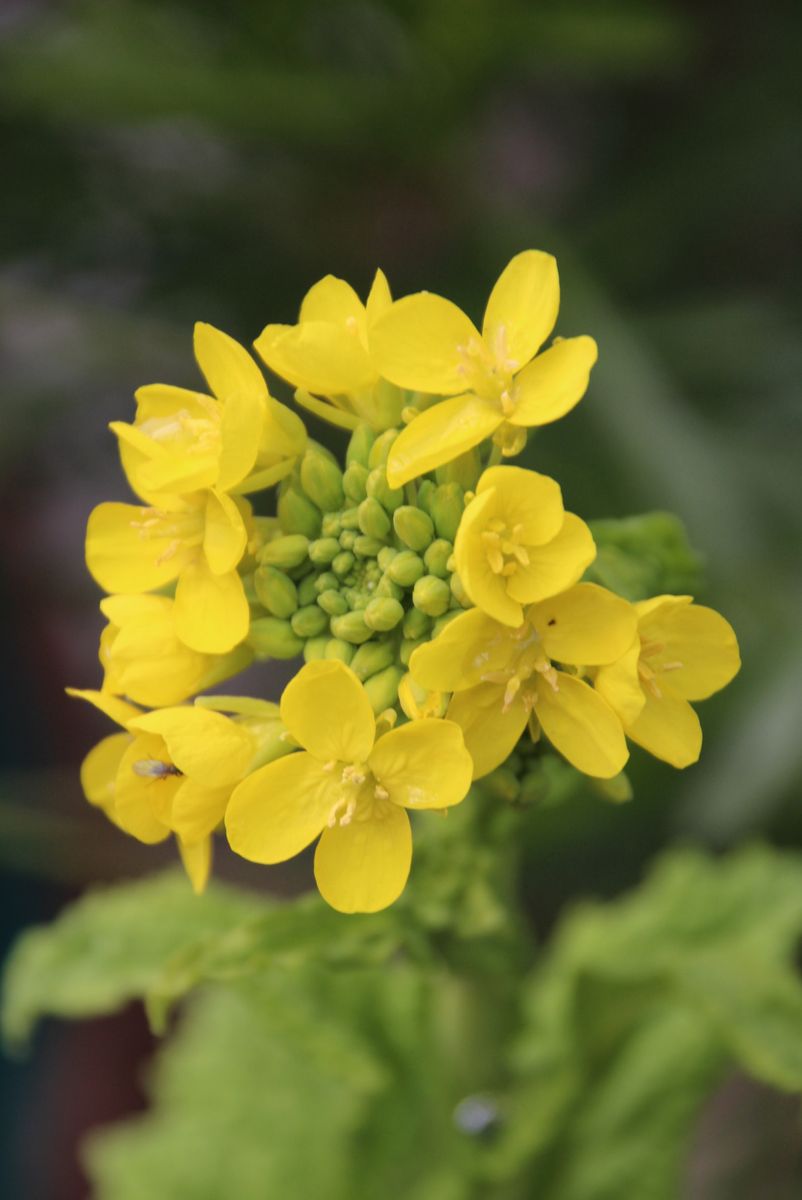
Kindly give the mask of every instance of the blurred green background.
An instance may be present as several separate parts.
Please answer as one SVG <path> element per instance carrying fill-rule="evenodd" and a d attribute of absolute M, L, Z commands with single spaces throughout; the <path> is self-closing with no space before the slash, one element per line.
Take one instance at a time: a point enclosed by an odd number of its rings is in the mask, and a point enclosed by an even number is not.
<path fill-rule="evenodd" d="M 568 506 L 589 519 L 664 508 L 678 512 L 707 567 L 703 599 L 724 611 L 740 635 L 745 666 L 734 686 L 702 707 L 706 744 L 701 764 L 682 774 L 633 754 L 634 804 L 617 809 L 585 796 L 544 812 L 540 840 L 531 855 L 530 911 L 542 933 L 576 896 L 613 895 L 634 883 L 662 845 L 687 839 L 723 848 L 757 835 L 794 847 L 802 843 L 799 795 L 802 766 L 802 488 L 802 228 L 802 8 L 790 0 L 768 0 L 759 8 L 718 3 L 485 0 L 232 0 L 225 6 L 206 0 L 6 0 L 0 12 L 0 127 L 4 159 L 0 201 L 0 611 L 3 623 L 0 807 L 4 936 L 50 914 L 90 882 L 149 871 L 160 853 L 121 838 L 83 803 L 76 776 L 80 758 L 106 727 L 63 697 L 63 686 L 96 684 L 97 592 L 82 564 L 83 526 L 95 502 L 127 497 L 108 420 L 129 418 L 134 387 L 154 380 L 196 386 L 190 332 L 195 319 L 210 320 L 248 345 L 268 321 L 293 321 L 305 288 L 328 271 L 346 277 L 364 296 L 377 265 L 386 271 L 396 295 L 423 288 L 445 293 L 479 318 L 488 290 L 511 254 L 532 246 L 558 255 L 564 294 L 558 333 L 592 333 L 601 350 L 588 395 L 572 415 L 531 440 L 527 461 L 561 480 Z M 133 1014 L 95 1026 L 49 1030 L 32 1065 L 5 1068 L 10 1152 L 3 1193 L 33 1200 L 70 1200 L 84 1194 L 73 1150 L 80 1131 L 136 1105 L 136 1063 L 149 1047 L 141 1016 Z M 260 888 L 274 880 L 220 853 L 220 873 Z M 46 1161 L 37 1152 L 37 1127 L 63 1110 Z M 301 874 L 277 877 L 281 889 L 294 888 Z M 694 1200 L 719 1194 L 695 1183 Z"/>

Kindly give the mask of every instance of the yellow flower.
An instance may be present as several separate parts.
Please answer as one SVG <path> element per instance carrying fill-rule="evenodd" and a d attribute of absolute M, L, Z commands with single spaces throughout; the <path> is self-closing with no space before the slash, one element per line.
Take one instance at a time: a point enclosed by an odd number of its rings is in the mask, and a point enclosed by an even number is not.
<path fill-rule="evenodd" d="M 299 417 L 270 396 L 262 374 L 247 352 L 232 338 L 208 324 L 197 323 L 194 332 L 195 355 L 213 396 L 163 384 L 148 385 L 137 390 L 137 415 L 134 423 L 113 422 L 111 426 L 119 439 L 122 463 L 133 490 L 144 499 L 155 502 L 163 493 L 183 494 L 207 487 L 243 493 L 273 484 L 290 472 L 306 447 L 306 431 Z"/>
<path fill-rule="evenodd" d="M 81 770 L 82 787 L 89 802 L 101 808 L 109 819 L 122 830 L 146 844 L 160 843 L 173 833 L 177 839 L 181 857 L 196 892 L 204 889 L 211 865 L 212 833 L 221 824 L 232 789 L 252 767 L 265 761 L 265 745 L 271 753 L 286 753 L 292 746 L 281 746 L 280 736 L 283 731 L 275 704 L 237 698 L 224 701 L 229 710 L 245 709 L 245 715 L 235 720 L 204 706 L 178 706 L 147 713 L 101 692 L 69 689 L 69 694 L 89 701 L 127 730 L 105 738 L 85 757 Z"/>
<path fill-rule="evenodd" d="M 454 692 L 446 716 L 460 725 L 474 762 L 474 778 L 481 778 L 506 760 L 529 722 L 532 734 L 538 736 L 540 728 L 557 750 L 576 768 L 592 777 L 609 778 L 620 772 L 629 756 L 620 720 L 607 701 L 578 676 L 583 668 L 616 661 L 632 642 L 637 622 L 632 605 L 597 585 L 581 583 L 554 597 L 527 607 L 522 624 L 515 629 L 500 623 L 476 608 L 453 619 L 432 642 L 416 648 L 409 663 L 413 677 L 422 688 Z"/>
<path fill-rule="evenodd" d="M 110 596 L 101 601 L 100 608 L 109 623 L 103 631 L 100 642 L 100 660 L 104 670 L 103 690 L 116 695 L 127 696 L 135 703 L 154 708 L 177 704 L 194 694 L 206 690 L 243 669 L 252 661 L 252 652 L 243 644 L 222 655 L 204 654 L 191 649 L 176 636 L 173 617 L 174 601 L 168 597 L 146 594 Z"/>
<path fill-rule="evenodd" d="M 689 701 L 704 700 L 728 684 L 740 669 L 740 659 L 736 635 L 727 621 L 714 610 L 692 603 L 692 597 L 663 595 L 635 604 L 638 622 L 637 637 L 624 656 L 613 664 L 601 668 L 596 674 L 595 687 L 621 717 L 627 736 L 655 756 L 681 769 L 699 760 L 703 733 L 697 716 Z"/>
<path fill-rule="evenodd" d="M 352 430 L 363 420 L 379 431 L 397 425 L 405 399 L 403 392 L 380 378 L 370 352 L 369 333 L 376 320 L 393 303 L 384 273 L 378 270 L 365 306 L 350 284 L 329 274 L 310 289 L 303 300 L 297 325 L 268 325 L 254 344 L 258 353 L 271 369 L 298 389 L 296 399 L 299 404 L 331 423 Z"/>
<path fill-rule="evenodd" d="M 469 503 L 461 519 L 455 543 L 455 559 L 459 577 L 473 603 L 495 619 L 509 625 L 520 626 L 523 620 L 523 605 L 547 598 L 575 584 L 596 555 L 595 545 L 588 526 L 575 515 L 564 512 L 560 487 L 553 479 L 529 470 L 500 466 L 487 469 L 478 481 L 475 498 Z"/>
<path fill-rule="evenodd" d="M 159 505 L 146 507 L 114 502 L 100 503 L 89 516 L 86 540 L 86 559 L 90 572 L 103 589 L 112 593 L 141 593 L 159 589 L 177 580 L 173 613 L 175 633 L 188 647 L 205 654 L 223 654 L 242 642 L 249 630 L 249 608 L 241 579 L 236 569 L 246 550 L 251 517 L 248 502 L 215 490 L 204 490 L 182 497 L 163 497 Z"/>
<path fill-rule="evenodd" d="M 320 892 L 330 905 L 343 912 L 375 912 L 389 905 L 401 894 L 409 874 L 412 852 L 411 828 L 406 809 L 442 809 L 462 801 L 471 783 L 471 762 L 458 727 L 452 722 L 433 719 L 417 720 L 379 736 L 369 697 L 353 672 L 340 661 L 307 663 L 285 689 L 280 708 L 285 727 L 304 750 L 257 770 L 235 789 L 226 813 L 226 829 L 232 849 L 249 860 L 271 865 L 297 855 L 320 835 L 315 856 L 315 876 Z"/>
<path fill-rule="evenodd" d="M 371 350 L 378 369 L 385 378 L 403 388 L 453 398 L 432 405 L 414 419 L 398 436 L 388 457 L 387 474 L 390 485 L 395 488 L 457 457 L 494 434 L 505 453 L 518 453 L 525 439 L 525 429 L 554 421 L 567 413 L 583 396 L 598 352 L 594 340 L 585 336 L 556 341 L 547 351 L 535 357 L 555 325 L 559 304 L 559 283 L 555 258 L 532 249 L 514 257 L 496 282 L 486 307 L 481 335 L 468 317 L 452 302 L 426 291 L 396 301 L 371 329 Z"/>

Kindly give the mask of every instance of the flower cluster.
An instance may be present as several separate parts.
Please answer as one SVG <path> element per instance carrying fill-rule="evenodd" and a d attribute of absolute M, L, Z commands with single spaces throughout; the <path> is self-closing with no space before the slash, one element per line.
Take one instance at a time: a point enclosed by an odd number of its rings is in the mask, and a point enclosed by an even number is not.
<path fill-rule="evenodd" d="M 208 392 L 157 384 L 139 389 L 134 423 L 113 423 L 126 476 L 141 504 L 101 503 L 90 516 L 85 550 L 90 571 L 105 592 L 101 690 L 78 692 L 122 727 L 91 750 L 81 770 L 85 794 L 121 829 L 147 843 L 175 836 L 192 884 L 201 891 L 209 874 L 213 834 L 224 827 L 232 850 L 256 863 L 281 863 L 317 841 L 314 866 L 318 889 L 341 912 L 373 912 L 393 902 L 405 887 L 412 860 L 411 810 L 443 810 L 465 799 L 471 785 L 511 760 L 522 737 L 554 750 L 581 773 L 612 781 L 623 771 L 632 741 L 678 768 L 697 761 L 702 733 L 692 704 L 722 688 L 740 668 L 736 637 L 725 619 L 686 596 L 659 596 L 633 603 L 583 578 L 597 552 L 584 520 L 565 510 L 560 486 L 546 475 L 504 463 L 524 449 L 528 430 L 563 417 L 585 394 L 597 347 L 586 335 L 550 341 L 560 302 L 556 262 L 549 254 L 529 250 L 514 257 L 491 291 L 481 331 L 450 301 L 425 292 L 395 301 L 380 271 L 365 304 L 345 281 L 326 276 L 306 294 L 296 326 L 268 325 L 254 344 L 265 365 L 294 389 L 295 403 L 350 434 L 343 462 L 309 438 L 300 416 L 271 395 L 256 361 L 229 336 L 199 323 L 193 346 Z M 304 658 L 278 705 L 259 698 L 205 694 L 254 660 Z M 249 498 L 275 488 L 275 516 L 256 515 Z"/>

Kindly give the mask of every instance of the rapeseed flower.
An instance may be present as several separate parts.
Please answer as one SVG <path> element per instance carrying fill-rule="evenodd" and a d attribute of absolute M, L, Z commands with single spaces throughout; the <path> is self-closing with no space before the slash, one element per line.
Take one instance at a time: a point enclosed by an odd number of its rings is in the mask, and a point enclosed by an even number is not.
<path fill-rule="evenodd" d="M 407 810 L 444 809 L 463 800 L 471 781 L 471 761 L 458 726 L 450 720 L 422 719 L 382 733 L 383 722 L 377 723 L 368 695 L 353 671 L 337 660 L 309 662 L 285 688 L 279 709 L 288 732 L 303 749 L 254 772 L 236 788 L 226 811 L 226 829 L 232 849 L 251 861 L 272 864 L 294 857 L 319 837 L 313 866 L 318 887 L 326 902 L 342 912 L 374 912 L 386 907 L 398 897 L 406 884 L 412 857 L 412 835 Z"/>
<path fill-rule="evenodd" d="M 594 340 L 586 335 L 557 341 L 541 354 L 537 353 L 553 330 L 559 306 L 559 281 L 555 258 L 548 254 L 530 249 L 514 257 L 499 277 L 488 300 L 481 333 L 455 303 L 425 291 L 398 300 L 372 325 L 370 342 L 373 358 L 381 375 L 403 388 L 449 398 L 433 404 L 413 419 L 399 435 L 390 452 L 387 467 L 389 484 L 395 488 L 459 456 L 493 435 L 507 454 L 521 450 L 527 428 L 552 422 L 566 414 L 583 396 L 598 352 Z"/>
<path fill-rule="evenodd" d="M 454 693 L 446 716 L 460 726 L 474 761 L 474 778 L 481 778 L 506 760 L 529 723 L 531 733 L 538 737 L 541 730 L 552 744 L 576 769 L 595 777 L 610 778 L 619 773 L 629 757 L 621 721 L 607 701 L 579 676 L 587 667 L 616 661 L 633 641 L 637 618 L 630 603 L 594 584 L 580 583 L 560 594 L 526 608 L 522 624 L 513 629 L 476 608 L 454 618 L 434 640 L 415 649 L 409 663 L 413 679 L 423 688 Z"/>
<path fill-rule="evenodd" d="M 704 700 L 728 684 L 740 669 L 740 658 L 736 636 L 728 622 L 714 610 L 693 603 L 690 596 L 662 595 L 636 604 L 637 638 L 618 662 L 599 668 L 595 680 L 596 689 L 619 715 L 628 737 L 650 753 L 680 769 L 697 761 L 701 752 L 702 732 L 699 720 L 689 701 Z"/>
<path fill-rule="evenodd" d="M 455 560 L 460 579 L 473 604 L 500 622 L 517 627 L 523 622 L 523 606 L 563 591 L 577 582 L 596 555 L 595 545 L 588 526 L 576 515 L 564 512 L 560 487 L 553 479 L 535 472 L 515 467 L 496 466 L 485 471 L 477 483 L 475 498 L 469 503 L 461 519 L 455 543 Z"/>

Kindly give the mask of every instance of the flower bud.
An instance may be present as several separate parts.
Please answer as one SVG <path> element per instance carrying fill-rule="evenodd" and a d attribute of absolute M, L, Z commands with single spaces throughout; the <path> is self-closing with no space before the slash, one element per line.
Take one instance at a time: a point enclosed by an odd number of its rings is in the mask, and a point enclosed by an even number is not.
<path fill-rule="evenodd" d="M 460 614 L 458 609 L 452 609 L 444 614 L 435 621 L 432 627 L 432 638 L 434 638 L 453 620 Z"/>
<path fill-rule="evenodd" d="M 404 666 L 408 666 L 412 654 L 417 647 L 426 643 L 429 639 L 425 636 L 414 640 L 406 639 L 402 640 L 399 650 L 399 660 Z"/>
<path fill-rule="evenodd" d="M 329 623 L 327 614 L 316 604 L 310 604 L 297 610 L 289 620 L 293 631 L 299 638 L 318 638 L 327 628 Z"/>
<path fill-rule="evenodd" d="M 290 484 L 280 493 L 277 504 L 277 512 L 283 530 L 289 534 L 303 534 L 310 539 L 319 536 L 321 525 L 321 512 L 301 490 Z"/>
<path fill-rule="evenodd" d="M 324 537 L 338 537 L 341 531 L 341 514 L 338 512 L 326 512 L 323 516 L 321 524 L 321 535 Z"/>
<path fill-rule="evenodd" d="M 392 581 L 404 588 L 410 587 L 414 584 L 424 575 L 425 571 L 423 560 L 411 550 L 405 550 L 400 552 L 395 556 L 387 569 L 387 574 Z"/>
<path fill-rule="evenodd" d="M 468 608 L 472 607 L 472 603 L 458 574 L 454 571 L 450 577 L 449 581 L 450 589 L 454 598 L 459 605 L 464 608 Z"/>
<path fill-rule="evenodd" d="M 308 550 L 308 556 L 310 561 L 318 565 L 328 565 L 339 553 L 341 548 L 338 539 L 330 537 L 316 539 L 310 542 Z"/>
<path fill-rule="evenodd" d="M 371 448 L 368 460 L 368 466 L 372 469 L 379 467 L 384 467 L 392 445 L 396 439 L 399 431 L 395 428 L 391 428 L 386 430 L 376 439 Z"/>
<path fill-rule="evenodd" d="M 400 667 L 390 666 L 369 678 L 363 683 L 375 715 L 396 704 L 398 692 L 398 686 L 404 673 Z"/>
<path fill-rule="evenodd" d="M 321 659 L 325 656 L 325 649 L 330 639 L 326 636 L 310 637 L 305 643 L 303 653 L 304 661 L 309 662 Z"/>
<path fill-rule="evenodd" d="M 290 659 L 300 654 L 304 647 L 303 640 L 294 633 L 288 620 L 272 617 L 264 617 L 256 620 L 251 623 L 247 641 L 257 659 L 271 658 L 278 659 Z"/>
<path fill-rule="evenodd" d="M 431 630 L 432 622 L 430 618 L 423 612 L 415 607 L 407 611 L 405 615 L 402 628 L 403 634 L 406 639 L 418 640 L 429 634 Z"/>
<path fill-rule="evenodd" d="M 259 559 L 262 564 L 274 566 L 284 570 L 291 569 L 302 564 L 307 558 L 309 539 L 303 534 L 289 534 L 275 539 L 264 546 L 260 552 Z"/>
<path fill-rule="evenodd" d="M 317 593 L 316 589 L 317 577 L 313 572 L 305 576 L 298 584 L 298 600 L 301 607 L 310 605 L 314 603 L 317 597 Z"/>
<path fill-rule="evenodd" d="M 355 649 L 353 645 L 339 638 L 330 638 L 327 643 L 324 655 L 326 659 L 335 659 L 343 662 L 348 666 L 351 662 L 355 653 Z"/>
<path fill-rule="evenodd" d="M 376 499 L 382 506 L 386 512 L 391 513 L 402 504 L 404 496 L 403 488 L 391 488 L 387 481 L 385 469 L 381 467 L 377 467 L 370 472 L 367 479 L 366 488 L 368 496 Z"/>
<path fill-rule="evenodd" d="M 331 631 L 335 637 L 340 638 L 348 642 L 358 645 L 369 640 L 372 636 L 373 632 L 365 622 L 363 613 L 359 611 L 351 611 L 343 615 L 331 618 Z"/>
<path fill-rule="evenodd" d="M 403 599 L 405 589 L 393 581 L 389 575 L 384 574 L 377 584 L 374 593 L 375 597 L 385 597 L 401 602 Z"/>
<path fill-rule="evenodd" d="M 347 467 L 356 462 L 367 468 L 369 455 L 375 439 L 375 434 L 368 424 L 361 424 L 353 431 L 346 453 Z"/>
<path fill-rule="evenodd" d="M 390 532 L 391 522 L 389 517 L 379 501 L 373 497 L 368 497 L 359 504 L 358 514 L 359 526 L 363 534 L 372 538 L 384 541 Z"/>
<path fill-rule="evenodd" d="M 410 674 L 406 673 L 400 682 L 398 690 L 398 699 L 403 711 L 411 720 L 423 717 L 433 717 L 440 718 L 444 717 L 448 706 L 449 694 L 429 690 L 416 683 Z"/>
<path fill-rule="evenodd" d="M 456 483 L 466 491 L 476 487 L 482 468 L 478 448 L 474 447 L 470 450 L 436 469 L 435 476 L 438 484 Z"/>
<path fill-rule="evenodd" d="M 368 495 L 366 485 L 369 475 L 367 467 L 358 462 L 352 462 L 346 469 L 343 478 L 343 486 L 345 494 L 352 502 L 356 503 L 360 502 Z"/>
<path fill-rule="evenodd" d="M 344 498 L 342 473 L 335 461 L 316 449 L 309 449 L 302 459 L 300 466 L 300 479 L 303 490 L 313 503 L 323 512 L 335 511 L 341 508 Z"/>
<path fill-rule="evenodd" d="M 351 668 L 360 680 L 362 681 L 393 664 L 395 660 L 395 651 L 392 642 L 373 640 L 359 647 L 353 657 L 350 664 Z"/>
<path fill-rule="evenodd" d="M 356 541 L 357 535 L 356 531 L 352 529 L 344 529 L 339 538 L 339 543 L 342 550 L 350 552 L 353 548 Z"/>
<path fill-rule="evenodd" d="M 317 603 L 324 612 L 332 616 L 336 616 L 341 615 L 347 612 L 349 608 L 346 598 L 339 589 L 327 589 L 320 593 L 317 599 Z"/>
<path fill-rule="evenodd" d="M 424 479 L 417 485 L 417 507 L 423 509 L 427 514 L 431 516 L 431 504 L 437 490 L 436 484 L 431 479 Z"/>
<path fill-rule="evenodd" d="M 357 556 L 363 558 L 375 558 L 379 551 L 382 547 L 383 543 L 376 538 L 363 535 L 356 538 L 354 544 L 354 551 Z"/>
<path fill-rule="evenodd" d="M 448 561 L 453 551 L 453 543 L 442 538 L 438 538 L 427 548 L 424 554 L 424 562 L 428 573 L 444 578 L 448 575 Z"/>
<path fill-rule="evenodd" d="M 410 505 L 404 505 L 395 510 L 393 517 L 393 523 L 395 531 L 400 540 L 413 551 L 420 552 L 426 549 L 434 537 L 434 526 L 432 520 L 425 512 L 418 508 Z"/>
<path fill-rule="evenodd" d="M 339 580 L 335 574 L 331 571 L 326 571 L 314 577 L 314 591 L 316 596 L 320 595 L 325 591 L 331 589 L 337 590 L 339 587 Z"/>
<path fill-rule="evenodd" d="M 298 606 L 297 588 L 291 579 L 282 571 L 271 565 L 261 565 L 254 573 L 253 579 L 255 591 L 260 602 L 272 615 L 281 618 L 289 618 L 296 610 Z"/>
<path fill-rule="evenodd" d="M 464 509 L 464 493 L 459 484 L 452 482 L 438 486 L 431 502 L 431 513 L 438 536 L 453 543 Z"/>
<path fill-rule="evenodd" d="M 390 564 L 399 552 L 396 548 L 391 546 L 384 546 L 379 552 L 377 556 L 378 565 L 383 572 L 387 571 Z"/>
<path fill-rule="evenodd" d="M 625 803 L 633 799 L 633 789 L 627 773 L 623 771 L 610 779 L 592 779 L 592 783 L 595 788 L 607 801 L 617 804 Z"/>
<path fill-rule="evenodd" d="M 379 632 L 389 631 L 397 626 L 404 616 L 404 609 L 397 599 L 383 597 L 376 597 L 369 602 L 364 611 L 364 618 L 367 625 L 372 629 Z"/>
<path fill-rule="evenodd" d="M 451 602 L 451 593 L 448 583 L 432 575 L 424 575 L 415 585 L 413 591 L 413 603 L 415 607 L 432 617 L 439 617 L 447 611 Z"/>
<path fill-rule="evenodd" d="M 341 550 L 332 561 L 331 566 L 332 572 L 340 579 L 344 578 L 349 572 L 353 566 L 355 561 L 354 555 L 349 550 Z"/>

